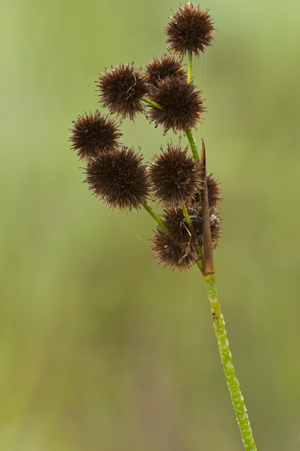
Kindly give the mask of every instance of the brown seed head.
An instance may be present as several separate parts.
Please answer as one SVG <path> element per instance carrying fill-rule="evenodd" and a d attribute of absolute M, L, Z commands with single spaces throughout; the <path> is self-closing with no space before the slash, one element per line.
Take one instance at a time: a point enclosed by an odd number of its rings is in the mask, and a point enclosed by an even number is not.
<path fill-rule="evenodd" d="M 178 53 L 183 57 L 187 51 L 192 51 L 195 56 L 199 56 L 200 51 L 204 53 L 207 46 L 211 45 L 214 38 L 212 35 L 216 30 L 207 9 L 203 10 L 200 10 L 199 5 L 195 7 L 193 4 L 189 2 L 179 8 L 170 19 L 169 24 L 165 28 L 165 32 L 168 37 L 165 43 L 169 44 L 168 49 L 174 53 Z"/>
<path fill-rule="evenodd" d="M 136 70 L 132 65 L 127 64 L 127 65 L 122 64 L 119 66 L 111 69 L 99 74 L 99 79 L 96 83 L 98 92 L 100 90 L 100 102 L 103 107 L 108 107 L 112 113 L 117 113 L 123 120 L 127 115 L 132 121 L 137 113 L 144 112 L 144 107 L 140 99 L 147 93 L 147 87 L 143 77 L 141 74 L 141 68 Z"/>
<path fill-rule="evenodd" d="M 200 164 L 190 155 L 188 155 L 188 146 L 184 149 L 168 144 L 167 152 L 162 149 L 162 154 L 155 157 L 150 167 L 149 172 L 152 184 L 152 188 L 157 199 L 173 207 L 181 206 L 183 202 L 187 203 L 194 197 L 201 187 L 200 172 Z"/>
<path fill-rule="evenodd" d="M 112 208 L 118 207 L 122 210 L 127 210 L 138 209 L 142 203 L 146 201 L 149 189 L 149 185 L 146 166 L 142 164 L 142 157 L 134 153 L 133 149 L 123 147 L 119 150 L 116 150 L 101 154 L 99 158 L 88 164 L 86 171 L 87 177 L 85 181 L 90 185 L 90 188 L 97 197 L 102 200 Z"/>
<path fill-rule="evenodd" d="M 216 209 L 220 208 L 221 204 L 222 198 L 220 197 L 222 193 L 222 189 L 220 187 L 221 182 L 215 178 L 213 174 L 212 173 L 206 175 L 207 180 L 208 202 L 210 208 Z M 191 202 L 189 203 L 192 204 L 199 203 L 199 196 L 197 192 L 193 197 Z"/>
<path fill-rule="evenodd" d="M 169 208 L 165 210 L 164 222 L 169 231 L 170 237 L 171 235 L 173 241 L 177 243 L 186 250 L 189 246 L 193 256 L 195 259 L 196 254 L 198 255 L 196 247 L 193 241 L 192 237 L 182 210 L 182 208 Z M 202 244 L 202 217 L 201 206 L 195 204 L 192 206 L 188 206 L 187 209 L 192 223 L 200 244 Z"/>
<path fill-rule="evenodd" d="M 221 203 L 222 199 L 221 197 L 222 189 L 220 188 L 220 184 L 221 182 L 214 177 L 213 174 L 208 174 L 207 177 L 207 182 L 208 198 L 209 206 L 215 208 L 220 208 Z"/>
<path fill-rule="evenodd" d="M 177 269 L 181 271 L 183 269 L 187 269 L 193 264 L 200 259 L 198 252 L 185 218 L 181 209 L 176 209 L 170 208 L 165 211 L 164 222 L 170 233 L 164 232 L 159 226 L 153 240 L 153 246 L 154 254 L 159 263 L 164 263 L 164 266 L 169 266 L 173 271 Z M 188 212 L 200 244 L 202 246 L 202 240 L 203 226 L 201 208 L 199 205 L 194 205 L 188 208 Z M 216 248 L 221 233 L 220 220 L 212 211 L 210 218 L 212 241 L 213 248 Z"/>
<path fill-rule="evenodd" d="M 206 110 L 203 105 L 203 101 L 200 96 L 201 91 L 196 91 L 194 84 L 191 83 L 187 84 L 185 79 L 180 76 L 167 76 L 167 77 L 157 82 L 156 86 L 153 86 L 150 93 L 150 99 L 160 105 L 163 109 L 163 110 L 153 107 L 151 107 L 149 115 L 150 116 L 150 120 L 155 122 L 157 126 L 162 124 L 166 133 L 171 127 L 174 131 L 178 130 L 183 131 L 187 128 L 196 128 L 197 123 L 202 120 L 202 115 Z"/>
<path fill-rule="evenodd" d="M 174 242 L 168 233 L 167 233 L 159 227 L 158 228 L 153 238 L 153 243 L 152 248 L 154 252 L 154 256 L 158 261 L 158 263 L 163 263 L 165 267 L 169 266 L 172 271 L 181 271 L 186 270 L 190 268 L 194 262 L 189 252 L 185 252 L 184 248 L 180 246 L 180 244 Z"/>
<path fill-rule="evenodd" d="M 165 77 L 173 75 L 174 76 L 178 75 L 183 77 L 187 79 L 186 71 L 179 61 L 174 58 L 175 57 L 163 55 L 161 61 L 154 57 L 153 61 L 149 62 L 146 68 L 146 72 L 145 77 L 146 83 L 150 85 L 156 85 L 157 81 L 164 79 Z"/>
<path fill-rule="evenodd" d="M 70 140 L 72 144 L 71 148 L 76 151 L 80 160 L 89 161 L 97 157 L 102 152 L 111 150 L 119 145 L 118 139 L 121 135 L 118 127 L 114 121 L 107 116 L 101 116 L 97 109 L 94 114 L 90 112 L 78 117 L 76 121 L 73 121 L 73 126 L 70 130 L 72 133 Z"/>

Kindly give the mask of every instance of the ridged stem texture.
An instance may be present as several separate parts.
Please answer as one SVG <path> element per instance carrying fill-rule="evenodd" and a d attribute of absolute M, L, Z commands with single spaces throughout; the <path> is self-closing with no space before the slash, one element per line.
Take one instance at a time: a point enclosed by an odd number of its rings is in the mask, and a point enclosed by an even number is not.
<path fill-rule="evenodd" d="M 190 129 L 188 128 L 186 128 L 185 131 L 187 138 L 188 138 L 192 153 L 193 153 L 194 157 L 197 161 L 201 161 L 200 160 L 197 148 L 195 139 Z"/>
<path fill-rule="evenodd" d="M 226 332 L 224 319 L 221 310 L 218 298 L 214 275 L 209 275 L 204 277 L 210 303 L 211 309 L 217 341 L 225 375 L 236 415 L 242 438 L 246 451 L 257 451 L 245 404 L 243 398 L 235 372 Z"/>

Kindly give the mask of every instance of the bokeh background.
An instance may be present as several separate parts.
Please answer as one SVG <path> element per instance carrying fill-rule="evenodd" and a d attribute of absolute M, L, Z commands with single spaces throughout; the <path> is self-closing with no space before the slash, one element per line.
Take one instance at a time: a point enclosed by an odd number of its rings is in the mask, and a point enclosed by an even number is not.
<path fill-rule="evenodd" d="M 1 196 L 0 409 L 0 449 L 6 451 L 217 451 L 239 451 L 243 449 L 219 357 L 204 283 L 197 267 L 186 273 L 173 273 L 156 264 L 148 245 L 156 223 L 144 212 L 125 214 L 110 210 L 89 193 L 77 155 L 70 150 L 69 129 L 80 113 L 99 108 L 94 82 L 103 68 L 134 61 L 136 68 L 166 51 L 165 37 L 162 31 L 172 10 L 180 5 L 172 0 L 137 1 L 69 0 L 14 0 L 1 3 L 1 155 L 0 174 Z M 269 451 L 300 450 L 300 375 L 299 234 L 300 158 L 299 145 L 300 3 L 293 0 L 275 1 L 208 0 L 200 6 L 209 8 L 218 30 L 214 45 L 194 64 L 193 77 L 205 96 L 208 113 L 195 135 L 198 143 L 203 136 L 207 147 L 208 168 L 222 181 L 224 200 L 221 213 L 224 237 L 214 256 L 217 282 L 236 368 L 259 450 Z M 177 143 L 180 136 L 164 135 L 142 116 L 132 123 L 128 120 L 122 122 L 123 143 L 140 148 L 147 162 L 169 139 Z"/>

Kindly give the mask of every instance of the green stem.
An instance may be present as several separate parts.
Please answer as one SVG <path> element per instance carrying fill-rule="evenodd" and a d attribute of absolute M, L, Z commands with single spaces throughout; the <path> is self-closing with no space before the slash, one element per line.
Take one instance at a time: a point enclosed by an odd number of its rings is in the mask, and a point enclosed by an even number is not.
<path fill-rule="evenodd" d="M 196 263 L 203 275 L 203 267 L 202 258 L 200 261 L 199 259 Z"/>
<path fill-rule="evenodd" d="M 187 82 L 188 84 L 191 83 L 192 75 L 192 51 L 190 50 L 188 50 L 188 69 Z"/>
<path fill-rule="evenodd" d="M 218 298 L 214 275 L 209 275 L 204 277 L 210 303 L 214 324 L 215 332 L 217 339 L 221 358 L 225 375 L 233 404 L 245 449 L 248 451 L 257 451 L 245 404 L 244 403 L 243 398 L 235 372 L 226 332 L 224 319 L 221 310 Z"/>
<path fill-rule="evenodd" d="M 161 110 L 163 110 L 163 107 L 157 103 L 145 97 L 142 97 L 140 100 L 152 106 Z"/>
<path fill-rule="evenodd" d="M 142 205 L 145 209 L 155 220 L 161 227 L 165 232 L 169 233 L 169 229 L 167 228 L 163 222 L 146 201 Z"/>
<path fill-rule="evenodd" d="M 195 139 L 190 129 L 188 128 L 186 128 L 185 131 L 187 137 L 189 141 L 190 146 L 195 159 L 198 161 L 200 161 L 200 160 L 197 148 Z"/>
<path fill-rule="evenodd" d="M 185 131 L 187 137 L 189 141 L 191 149 L 195 159 L 198 161 L 200 161 L 196 144 L 194 136 L 192 134 L 191 130 L 188 128 L 186 128 Z M 188 67 L 187 82 L 188 84 L 191 83 L 192 75 L 192 51 L 190 50 L 188 50 Z"/>

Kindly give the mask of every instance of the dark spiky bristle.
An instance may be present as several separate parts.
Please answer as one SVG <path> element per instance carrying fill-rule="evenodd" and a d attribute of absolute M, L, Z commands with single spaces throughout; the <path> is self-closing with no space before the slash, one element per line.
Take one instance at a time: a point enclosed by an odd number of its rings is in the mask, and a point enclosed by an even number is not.
<path fill-rule="evenodd" d="M 146 68 L 145 79 L 146 83 L 150 85 L 156 85 L 157 81 L 159 81 L 164 78 L 171 75 L 175 76 L 178 75 L 183 77 L 187 79 L 186 71 L 179 61 L 172 56 L 163 55 L 160 62 L 158 58 L 154 57 L 153 61 L 149 62 Z"/>
<path fill-rule="evenodd" d="M 121 134 L 117 125 L 114 121 L 107 116 L 101 116 L 97 109 L 94 114 L 85 112 L 81 117 L 80 114 L 76 121 L 73 121 L 73 126 L 70 130 L 72 134 L 70 138 L 72 144 L 71 148 L 76 151 L 80 160 L 89 161 L 97 157 L 102 152 L 111 150 L 119 145 L 118 140 Z"/>
<path fill-rule="evenodd" d="M 165 210 L 164 218 L 164 222 L 169 231 L 170 237 L 171 235 L 173 241 L 181 245 L 185 249 L 190 245 L 194 257 L 197 252 L 196 246 L 192 239 L 191 233 L 189 229 L 187 224 L 186 219 L 183 213 L 182 208 L 169 208 Z M 203 224 L 201 206 L 195 204 L 188 207 L 187 210 L 199 241 L 200 245 L 202 244 L 202 233 L 203 229 L 202 222 Z"/>
<path fill-rule="evenodd" d="M 136 70 L 133 66 L 128 64 L 126 65 L 122 64 L 116 68 L 112 67 L 111 69 L 99 74 L 99 79 L 96 83 L 100 98 L 100 102 L 103 107 L 108 107 L 112 113 L 116 113 L 123 119 L 128 116 L 132 121 L 137 113 L 144 112 L 144 107 L 140 99 L 147 93 L 147 86 L 141 73 L 141 68 Z"/>
<path fill-rule="evenodd" d="M 138 154 L 134 153 L 134 150 L 123 147 L 119 150 L 111 151 L 103 154 L 96 160 L 88 164 L 86 171 L 87 176 L 85 182 L 89 184 L 90 188 L 97 197 L 112 208 L 118 207 L 122 210 L 130 210 L 140 208 L 141 204 L 147 200 L 149 185 L 146 166 L 142 164 L 142 157 Z"/>
<path fill-rule="evenodd" d="M 189 269 L 194 263 L 194 259 L 191 257 L 191 253 L 179 244 L 173 241 L 170 235 L 160 228 L 158 228 L 153 238 L 153 242 L 152 249 L 154 252 L 154 256 L 157 260 L 159 264 L 163 263 L 165 267 L 169 267 L 173 271 L 177 270 L 181 271 Z"/>
<path fill-rule="evenodd" d="M 150 92 L 150 99 L 160 105 L 163 109 L 163 110 L 153 107 L 151 107 L 149 114 L 150 120 L 155 122 L 156 126 L 161 125 L 163 126 L 165 133 L 171 128 L 175 131 L 183 131 L 187 128 L 196 128 L 197 123 L 201 121 L 203 113 L 206 111 L 203 105 L 203 101 L 200 96 L 201 91 L 196 91 L 194 84 L 191 83 L 187 84 L 185 79 L 180 76 L 168 76 L 158 82 L 157 80 L 156 86 L 153 86 Z"/>
<path fill-rule="evenodd" d="M 149 174 L 152 184 L 152 189 L 156 198 L 172 207 L 182 206 L 182 202 L 188 202 L 199 190 L 201 186 L 200 174 L 200 164 L 194 159 L 192 155 L 188 155 L 188 146 L 184 150 L 169 143 L 166 151 L 162 149 L 162 154 L 155 157 L 149 169 Z"/>
<path fill-rule="evenodd" d="M 215 178 L 213 174 L 208 174 L 207 177 L 207 184 L 208 198 L 209 206 L 215 208 L 220 208 L 221 203 L 222 199 L 220 196 L 221 196 L 222 190 L 220 187 L 220 181 Z"/>
<path fill-rule="evenodd" d="M 188 2 L 180 7 L 169 20 L 169 24 L 165 28 L 165 33 L 168 37 L 167 42 L 169 51 L 180 54 L 182 58 L 188 50 L 189 51 L 193 52 L 195 56 L 199 56 L 200 51 L 204 53 L 207 46 L 211 45 L 214 38 L 212 34 L 216 32 L 213 22 L 209 14 L 207 9 L 203 10 L 199 9 L 199 5 L 195 7 L 192 3 Z"/>
<path fill-rule="evenodd" d="M 221 182 L 215 178 L 215 177 L 212 173 L 210 174 L 206 174 L 207 185 L 208 199 L 208 203 L 210 208 L 216 209 L 220 208 L 223 198 L 221 197 L 222 191 L 220 187 Z M 190 203 L 191 204 L 199 203 L 199 195 L 196 193 L 193 197 Z"/>
<path fill-rule="evenodd" d="M 200 259 L 195 242 L 189 229 L 185 218 L 181 209 L 176 209 L 170 208 L 165 210 L 164 219 L 164 223 L 170 233 L 165 232 L 159 226 L 154 236 L 152 249 L 159 263 L 164 263 L 164 266 L 169 266 L 173 271 L 187 269 Z M 194 205 L 188 208 L 188 212 L 200 245 L 202 247 L 202 242 L 203 224 L 201 207 L 198 205 Z M 210 222 L 213 249 L 217 246 L 221 233 L 220 220 L 212 211 L 210 215 Z"/>

